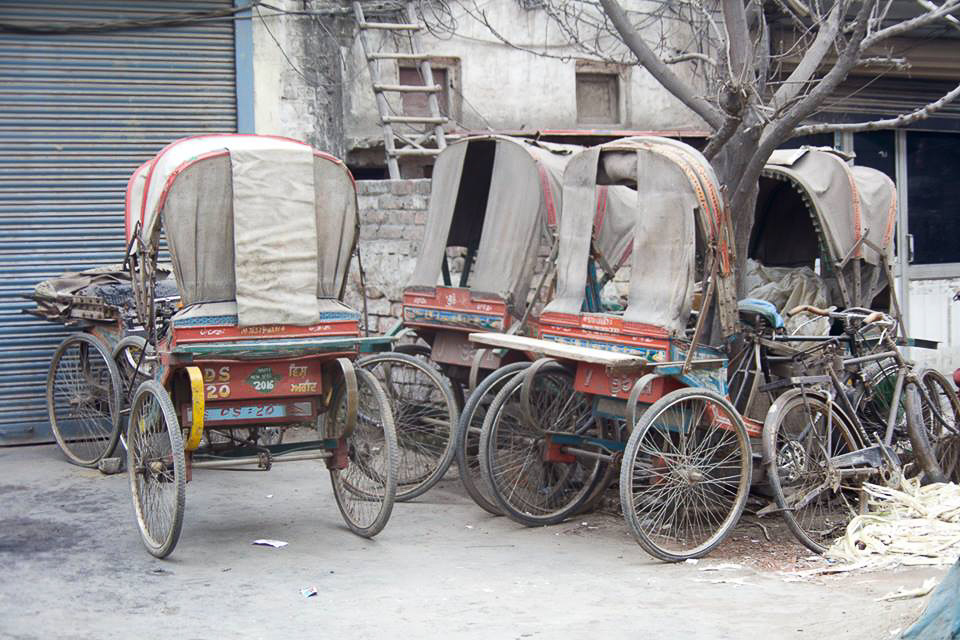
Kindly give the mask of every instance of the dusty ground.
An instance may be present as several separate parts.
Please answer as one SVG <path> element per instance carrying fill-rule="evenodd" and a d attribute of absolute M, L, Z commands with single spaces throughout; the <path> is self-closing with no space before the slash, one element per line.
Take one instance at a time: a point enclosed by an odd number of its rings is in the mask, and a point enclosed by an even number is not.
<path fill-rule="evenodd" d="M 923 601 L 877 602 L 877 598 L 901 586 L 915 587 L 942 570 L 918 569 L 824 577 L 805 582 L 790 582 L 778 569 L 811 566 L 806 553 L 767 519 L 770 543 L 759 526 L 742 524 L 728 544 L 697 564 L 665 565 L 652 560 L 632 541 L 622 520 L 604 512 L 550 528 L 526 529 L 475 508 L 452 478 L 413 503 L 397 505 L 387 529 L 372 542 L 356 537 L 343 527 L 323 465 L 312 462 L 278 464 L 271 473 L 198 471 L 188 488 L 185 524 L 179 546 L 169 560 L 156 561 L 142 548 L 134 523 L 126 475 L 106 476 L 66 464 L 55 445 L 0 450 L 0 638 L 314 638 L 319 637 L 382 638 L 838 638 L 889 639 L 914 619 Z M 257 537 L 289 541 L 283 549 L 250 546 Z M 306 599 L 299 590 L 314 586 L 319 595 Z"/>

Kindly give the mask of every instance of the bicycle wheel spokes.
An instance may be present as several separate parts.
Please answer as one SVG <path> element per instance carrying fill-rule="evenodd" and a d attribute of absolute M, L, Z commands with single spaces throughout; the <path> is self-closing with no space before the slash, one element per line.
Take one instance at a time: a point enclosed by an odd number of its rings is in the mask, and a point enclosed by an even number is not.
<path fill-rule="evenodd" d="M 710 394 L 696 390 L 684 390 L 673 397 L 665 396 L 642 416 L 628 445 L 621 474 L 621 498 L 625 516 L 638 542 L 654 555 L 666 561 L 702 556 L 722 540 L 735 523 L 745 501 L 749 480 L 749 449 L 745 429 L 732 408 Z"/>
<path fill-rule="evenodd" d="M 452 390 L 431 365 L 409 355 L 389 353 L 372 356 L 361 360 L 360 365 L 375 376 L 386 394 L 393 409 L 400 455 L 398 500 L 409 499 L 421 494 L 434 485 L 448 469 L 454 455 L 454 435 L 458 418 L 455 399 Z"/>
<path fill-rule="evenodd" d="M 574 391 L 572 374 L 558 366 L 538 371 L 532 380 L 527 381 L 524 374 L 516 376 L 506 384 L 490 407 L 481 437 L 481 462 L 485 479 L 499 506 L 513 519 L 528 526 L 537 526 L 559 522 L 575 512 L 588 497 L 601 474 L 602 464 L 599 459 L 566 454 L 551 438 L 562 435 L 599 435 L 591 416 L 591 405 L 587 395 Z M 523 410 L 521 394 L 525 383 L 530 385 L 528 411 Z M 583 444 L 579 448 L 600 450 L 594 446 Z"/>
<path fill-rule="evenodd" d="M 346 440 L 347 460 L 345 468 L 332 468 L 330 472 L 336 501 L 349 528 L 360 536 L 371 537 L 381 531 L 389 518 L 396 494 L 398 455 L 396 438 L 390 404 L 383 390 L 369 372 L 357 369 L 358 395 L 357 420 L 352 433 Z M 329 419 L 328 433 L 344 433 L 347 402 L 345 385 L 339 385 Z"/>
<path fill-rule="evenodd" d="M 530 366 L 526 361 L 507 365 L 489 374 L 472 393 L 465 406 L 459 421 L 456 447 L 457 463 L 462 483 L 470 496 L 480 507 L 494 515 L 500 515 L 501 511 L 482 476 L 480 460 L 480 439 L 485 418 L 495 397 L 506 383 L 521 370 Z"/>
<path fill-rule="evenodd" d="M 814 551 L 822 553 L 843 530 L 856 511 L 858 499 L 857 493 L 840 484 L 839 470 L 831 468 L 830 458 L 854 451 L 856 447 L 842 416 L 836 407 L 831 408 L 820 398 L 798 396 L 786 402 L 777 423 L 773 425 L 773 451 L 769 452 L 768 477 L 776 500 L 789 526 L 801 542 Z"/>
<path fill-rule="evenodd" d="M 135 510 L 142 538 L 149 552 L 158 557 L 164 557 L 172 551 L 179 539 L 185 501 L 185 464 L 182 439 L 175 411 L 165 389 L 158 382 L 150 380 L 141 385 L 132 404 L 127 440 L 128 454 L 128 472 Z"/>

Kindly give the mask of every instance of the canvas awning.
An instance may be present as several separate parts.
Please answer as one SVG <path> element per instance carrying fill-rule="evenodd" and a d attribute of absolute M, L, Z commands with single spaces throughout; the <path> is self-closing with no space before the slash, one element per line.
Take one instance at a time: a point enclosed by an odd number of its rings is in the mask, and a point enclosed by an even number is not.
<path fill-rule="evenodd" d="M 720 296 L 725 299 L 733 295 L 732 261 L 719 184 L 710 165 L 696 150 L 681 142 L 658 137 L 636 137 L 611 142 L 584 150 L 571 160 L 564 174 L 564 204 L 561 216 L 557 295 L 545 311 L 578 314 L 582 310 L 590 249 L 590 237 L 598 196 L 597 185 L 624 185 L 610 188 L 629 189 L 630 197 L 617 215 L 619 232 L 631 247 L 631 280 L 625 319 L 664 328 L 678 334 L 685 330 L 691 306 L 695 273 L 697 225 L 707 242 L 722 247 L 718 254 L 718 283 Z M 732 331 L 735 323 L 735 298 L 725 304 L 722 323 L 725 330 Z"/>
<path fill-rule="evenodd" d="M 552 229 L 557 223 L 561 195 L 560 186 L 562 171 L 572 153 L 580 147 L 545 143 L 504 136 L 478 136 L 457 141 L 449 145 L 438 157 L 433 169 L 432 189 L 424 237 L 410 286 L 436 286 L 440 277 L 447 246 L 467 246 L 471 242 L 478 241 L 470 286 L 474 290 L 497 294 L 509 301 L 525 301 L 538 254 L 549 252 Z"/>
<path fill-rule="evenodd" d="M 220 135 L 189 138 L 172 143 L 133 174 L 128 185 L 126 210 L 128 235 L 140 222 L 140 240 L 148 246 L 156 241 L 163 227 L 184 305 L 206 302 L 237 301 L 240 326 L 279 323 L 306 325 L 321 321 L 317 298 L 340 298 L 356 236 L 358 219 L 355 189 L 350 173 L 340 161 L 301 142 L 270 136 Z"/>
<path fill-rule="evenodd" d="M 849 259 L 833 286 L 836 303 L 845 306 L 870 306 L 873 299 L 887 284 L 882 275 L 882 263 L 892 264 L 894 227 L 896 216 L 896 195 L 894 183 L 885 174 L 872 168 L 851 166 L 844 155 L 833 150 L 806 147 L 795 150 L 776 150 L 763 170 L 750 254 L 769 266 L 812 266 L 815 258 L 825 259 L 824 274 L 833 277 L 836 263 Z"/>

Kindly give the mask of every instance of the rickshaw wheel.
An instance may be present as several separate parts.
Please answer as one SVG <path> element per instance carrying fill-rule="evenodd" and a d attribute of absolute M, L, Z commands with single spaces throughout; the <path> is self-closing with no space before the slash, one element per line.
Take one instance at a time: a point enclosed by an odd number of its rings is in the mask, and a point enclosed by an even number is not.
<path fill-rule="evenodd" d="M 459 415 L 455 397 L 450 386 L 432 365 L 414 356 L 397 353 L 384 353 L 365 357 L 358 361 L 359 366 L 373 374 L 386 394 L 392 406 L 399 448 L 399 461 L 397 501 L 406 501 L 423 494 L 435 485 L 444 475 L 452 462 L 455 452 L 455 434 Z"/>
<path fill-rule="evenodd" d="M 456 456 L 460 478 L 467 492 L 477 505 L 493 515 L 502 515 L 502 511 L 497 507 L 495 500 L 482 476 L 479 454 L 480 450 L 480 437 L 484 420 L 492 401 L 500 390 L 517 372 L 530 366 L 530 362 L 516 362 L 502 367 L 489 374 L 476 388 L 467 401 L 459 420 L 456 441 Z"/>
<path fill-rule="evenodd" d="M 746 503 L 750 486 L 752 465 L 751 448 L 746 427 L 733 406 L 723 397 L 707 389 L 689 388 L 670 392 L 655 402 L 641 415 L 627 443 L 620 474 L 620 496 L 623 513 L 632 534 L 645 551 L 659 559 L 670 562 L 702 557 L 722 542 L 736 524 Z"/>
<path fill-rule="evenodd" d="M 373 537 L 383 529 L 389 519 L 396 496 L 399 454 L 391 407 L 387 396 L 374 376 L 366 370 L 356 368 L 359 399 L 356 424 L 345 445 L 347 449 L 347 463 L 344 469 L 331 468 L 330 473 L 336 502 L 347 525 L 355 533 L 364 537 Z M 346 385 L 341 383 L 336 387 L 329 414 L 323 424 L 328 434 L 344 434 L 347 408 Z"/>
<path fill-rule="evenodd" d="M 47 377 L 46 400 L 52 432 L 61 449 L 71 463 L 87 467 L 95 467 L 99 461 L 113 452 L 119 437 L 120 427 L 121 386 L 119 373 L 106 347 L 96 338 L 87 334 L 75 334 L 63 341 L 54 354 Z"/>
<path fill-rule="evenodd" d="M 804 546 L 817 553 L 823 553 L 837 537 L 843 534 L 849 521 L 859 510 L 858 491 L 847 491 L 841 486 L 827 486 L 830 482 L 827 458 L 860 449 L 838 405 L 828 406 L 827 402 L 815 396 L 796 396 L 783 403 L 775 422 L 765 425 L 763 436 L 763 456 L 766 465 L 767 477 L 774 499 L 791 531 Z M 821 488 L 818 495 L 810 497 L 811 491 Z M 799 499 L 804 499 L 805 504 L 796 506 Z"/>
<path fill-rule="evenodd" d="M 524 526 L 541 526 L 559 523 L 579 511 L 605 473 L 606 464 L 596 457 L 564 454 L 550 442 L 550 435 L 600 435 L 592 410 L 592 403 L 587 395 L 573 390 L 573 374 L 558 363 L 543 367 L 530 382 L 530 415 L 532 423 L 527 421 L 521 408 L 521 391 L 527 375 L 516 375 L 503 386 L 488 409 L 481 434 L 480 460 L 482 473 L 489 490 L 503 513 Z M 603 452 L 597 447 L 583 443 L 579 448 L 598 454 Z M 550 459 L 552 453 L 558 453 L 554 460 Z"/>
<path fill-rule="evenodd" d="M 127 433 L 127 466 L 135 513 L 143 542 L 150 554 L 162 559 L 172 552 L 178 541 L 181 532 L 185 502 L 185 485 L 186 481 L 184 447 L 180 426 L 173 404 L 165 388 L 156 380 L 147 380 L 140 385 L 133 399 Z"/>

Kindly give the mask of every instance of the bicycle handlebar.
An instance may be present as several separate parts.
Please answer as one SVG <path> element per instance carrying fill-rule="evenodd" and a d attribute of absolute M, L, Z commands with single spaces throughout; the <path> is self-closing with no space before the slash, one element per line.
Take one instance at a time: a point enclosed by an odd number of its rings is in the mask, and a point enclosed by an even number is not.
<path fill-rule="evenodd" d="M 811 305 L 800 305 L 793 308 L 787 312 L 787 316 L 791 317 L 802 312 L 808 312 L 817 315 L 829 317 L 831 313 L 829 310 L 822 309 Z"/>
<path fill-rule="evenodd" d="M 802 312 L 807 312 L 816 315 L 833 318 L 847 319 L 854 318 L 862 320 L 863 324 L 871 324 L 885 321 L 890 322 L 885 313 L 878 311 L 874 311 L 864 314 L 845 312 L 838 312 L 809 305 L 800 305 L 795 307 L 787 312 L 788 318 Z"/>

